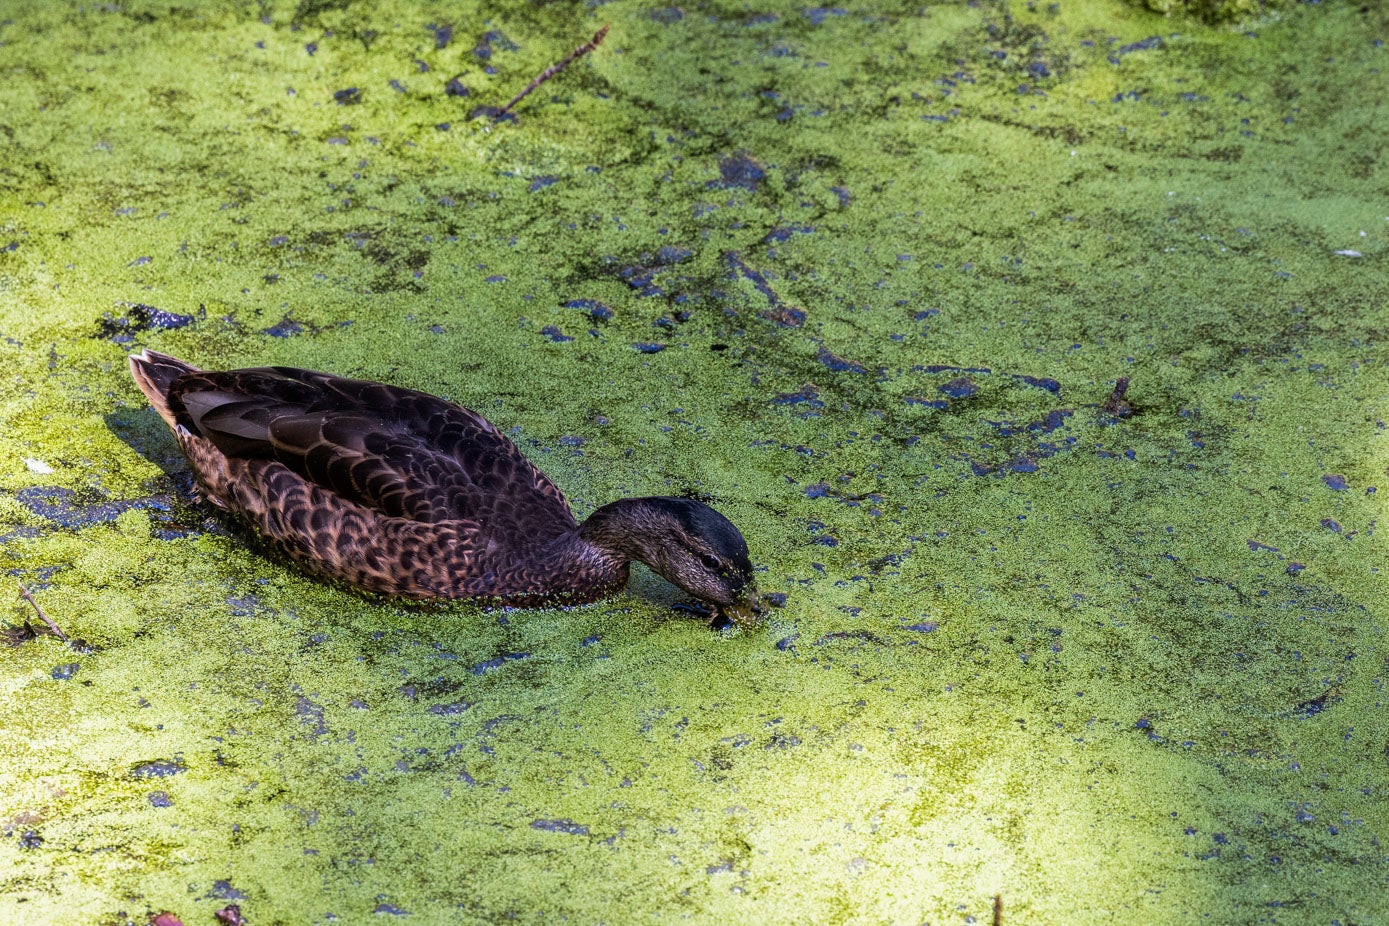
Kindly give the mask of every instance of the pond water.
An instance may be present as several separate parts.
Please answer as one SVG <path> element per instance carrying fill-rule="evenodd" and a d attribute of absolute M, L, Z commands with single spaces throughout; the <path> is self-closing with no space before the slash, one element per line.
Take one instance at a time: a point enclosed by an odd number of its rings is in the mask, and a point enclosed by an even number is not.
<path fill-rule="evenodd" d="M 145 923 L 160 910 L 200 924 L 234 901 L 251 924 L 496 922 L 991 923 L 1125 923 L 1366 923 L 1389 919 L 1386 867 L 1384 487 L 1389 476 L 1384 80 L 1389 15 L 1381 5 L 1328 2 L 1216 27 L 1111 0 L 843 6 L 362 2 L 132 3 L 0 6 L 0 554 L 5 572 L 84 648 L 20 632 L 34 610 L 16 599 L 0 670 L 0 921 L 56 924 Z M 210 368 L 283 363 L 392 382 L 452 398 L 487 415 L 565 490 L 580 516 L 621 495 L 692 493 L 741 526 L 774 608 L 755 631 L 715 632 L 675 589 L 641 569 L 624 595 L 562 612 L 402 606 L 314 582 L 196 503 L 179 450 L 129 378 L 126 355 L 148 346 Z M 605 42 L 531 94 L 503 121 L 468 114 L 504 102 L 608 23 Z"/>

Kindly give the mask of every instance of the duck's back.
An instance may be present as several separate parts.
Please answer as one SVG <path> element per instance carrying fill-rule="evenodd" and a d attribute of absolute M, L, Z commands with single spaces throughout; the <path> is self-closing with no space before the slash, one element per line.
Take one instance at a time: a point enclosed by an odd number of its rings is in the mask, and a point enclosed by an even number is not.
<path fill-rule="evenodd" d="M 387 544 L 391 531 L 409 539 L 416 559 L 447 548 L 466 560 L 502 562 L 509 556 L 573 530 L 577 525 L 560 490 L 487 420 L 471 410 L 414 390 L 282 366 L 217 372 L 197 370 L 176 359 L 149 351 L 131 361 L 138 383 L 179 436 L 208 499 L 249 519 L 298 558 L 314 559 L 342 544 L 344 530 L 355 545 Z"/>

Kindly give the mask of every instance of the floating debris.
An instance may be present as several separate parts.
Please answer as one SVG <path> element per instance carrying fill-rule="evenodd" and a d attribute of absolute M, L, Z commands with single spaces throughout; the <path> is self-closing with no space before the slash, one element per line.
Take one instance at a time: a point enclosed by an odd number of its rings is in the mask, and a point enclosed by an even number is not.
<path fill-rule="evenodd" d="M 1133 405 L 1124 398 L 1131 381 L 1126 377 L 1121 377 L 1116 380 L 1113 390 L 1102 406 L 1102 411 L 1118 418 L 1125 419 L 1131 417 L 1135 412 Z"/>
<path fill-rule="evenodd" d="M 511 110 L 539 86 L 559 73 L 580 57 L 594 50 L 601 44 L 609 29 L 610 25 L 604 25 L 593 37 L 590 41 L 578 47 L 566 58 L 545 70 L 519 93 L 501 108 L 487 107 L 478 107 L 469 115 L 470 119 L 485 115 L 496 121 L 508 116 Z M 481 57 L 490 57 L 490 44 L 486 55 Z M 504 39 L 498 32 L 497 37 Z"/>

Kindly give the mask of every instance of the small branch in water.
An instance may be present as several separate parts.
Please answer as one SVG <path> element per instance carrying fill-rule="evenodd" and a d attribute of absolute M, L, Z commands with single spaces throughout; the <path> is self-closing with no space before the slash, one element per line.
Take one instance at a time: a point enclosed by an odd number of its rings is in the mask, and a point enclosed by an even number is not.
<path fill-rule="evenodd" d="M 23 584 L 19 582 L 20 597 L 31 604 L 39 616 L 48 627 L 52 633 L 65 643 L 69 643 L 69 638 L 53 620 L 49 618 L 30 592 Z"/>
<path fill-rule="evenodd" d="M 1116 380 L 1114 390 L 1102 406 L 1102 411 L 1119 418 L 1127 418 L 1132 416 L 1135 410 L 1132 404 L 1124 398 L 1129 386 L 1129 377 L 1121 377 Z"/>
<path fill-rule="evenodd" d="M 1003 926 L 1003 902 L 1001 894 L 994 897 L 993 910 L 993 926 Z"/>
<path fill-rule="evenodd" d="M 564 59 L 548 68 L 506 104 L 502 107 L 493 111 L 490 107 L 479 107 L 472 115 L 490 115 L 494 120 L 503 118 L 519 103 L 542 84 L 559 73 L 579 58 L 597 48 L 602 43 L 611 25 L 604 25 L 590 41 L 580 46 Z"/>

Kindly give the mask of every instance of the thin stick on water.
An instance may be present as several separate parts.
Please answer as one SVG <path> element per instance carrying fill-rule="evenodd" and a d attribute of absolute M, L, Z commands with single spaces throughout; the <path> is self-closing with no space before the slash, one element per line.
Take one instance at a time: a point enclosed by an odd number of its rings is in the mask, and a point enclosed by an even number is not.
<path fill-rule="evenodd" d="M 52 633 L 65 643 L 69 642 L 69 638 L 61 629 L 44 611 L 27 588 L 19 582 L 20 597 L 30 603 L 36 611 L 38 616 L 48 627 Z"/>
<path fill-rule="evenodd" d="M 994 896 L 993 913 L 993 926 L 1003 926 L 1003 900 L 1001 894 Z"/>
<path fill-rule="evenodd" d="M 611 25 L 604 25 L 594 36 L 590 41 L 578 47 L 569 55 L 561 61 L 550 67 L 543 72 L 495 114 L 493 119 L 499 119 L 506 114 L 532 92 L 546 81 L 553 77 L 579 58 L 597 48 L 601 44 Z"/>

